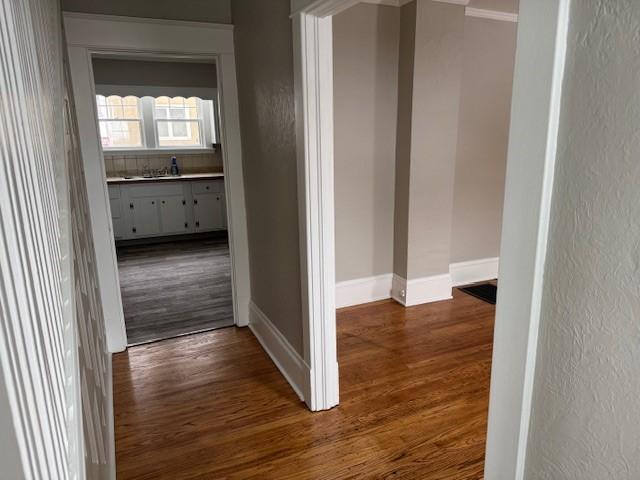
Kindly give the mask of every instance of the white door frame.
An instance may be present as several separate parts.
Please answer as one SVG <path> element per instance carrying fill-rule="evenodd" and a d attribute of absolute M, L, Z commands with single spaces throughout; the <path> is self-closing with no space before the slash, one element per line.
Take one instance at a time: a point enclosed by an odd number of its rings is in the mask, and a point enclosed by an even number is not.
<path fill-rule="evenodd" d="M 95 88 L 91 59 L 94 54 L 110 54 L 147 58 L 186 59 L 215 61 L 218 78 L 218 101 L 221 119 L 220 126 L 230 246 L 234 318 L 236 326 L 248 326 L 250 289 L 248 246 L 236 77 L 232 26 L 206 23 L 70 13 L 64 13 L 64 19 L 79 129 L 99 275 L 99 281 L 105 318 L 107 343 L 111 352 L 123 351 L 127 344 L 114 241 L 102 149 L 98 136 L 98 126 L 95 102 Z"/>
<path fill-rule="evenodd" d="M 568 0 L 521 0 L 506 185 L 500 265 L 500 284 L 496 317 L 485 477 L 492 480 L 510 480 L 523 478 L 532 389 L 552 187 L 568 21 Z M 311 369 L 312 410 L 329 409 L 338 403 L 338 372 L 336 354 L 334 253 L 332 37 L 331 16 L 357 3 L 353 0 L 291 0 L 294 40 L 297 139 L 300 203 L 303 286 L 306 294 L 305 339 L 305 357 Z M 383 3 L 400 5 L 408 2 L 397 0 Z M 450 3 L 462 4 L 461 0 L 450 0 Z"/>

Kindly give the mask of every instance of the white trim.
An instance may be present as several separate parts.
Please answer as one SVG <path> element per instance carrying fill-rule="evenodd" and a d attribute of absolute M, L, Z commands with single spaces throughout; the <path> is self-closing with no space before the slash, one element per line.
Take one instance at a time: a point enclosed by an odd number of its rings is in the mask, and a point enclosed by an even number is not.
<path fill-rule="evenodd" d="M 218 77 L 217 86 L 221 142 L 226 147 L 222 150 L 230 244 L 234 313 L 235 325 L 246 326 L 249 321 L 248 303 L 250 298 L 250 287 L 245 203 L 235 65 L 233 50 L 233 30 L 227 26 L 220 28 L 216 25 L 134 18 L 64 13 L 64 18 L 85 172 L 99 275 L 99 282 L 105 315 L 107 344 L 111 352 L 124 351 L 127 343 L 117 269 L 115 250 L 102 149 L 98 138 L 95 93 L 91 60 L 93 54 L 124 56 L 128 58 L 209 61 L 215 62 Z"/>
<path fill-rule="evenodd" d="M 126 22 L 139 24 L 146 23 L 158 25 L 176 26 L 183 27 L 199 28 L 217 30 L 233 30 L 235 25 L 229 24 L 224 24 L 204 22 L 177 20 L 135 17 L 112 15 L 107 15 L 65 11 L 63 15 L 65 19 L 92 20 L 99 20 L 113 22 Z"/>
<path fill-rule="evenodd" d="M 360 3 L 364 3 L 369 4 L 386 6 L 399 7 L 403 4 L 409 3 L 409 2 L 414 0 L 360 0 Z"/>
<path fill-rule="evenodd" d="M 393 276 L 391 297 L 399 303 L 407 307 L 451 299 L 452 297 L 452 287 L 451 274 L 444 274 L 408 280 L 401 277 L 395 274 Z"/>
<path fill-rule="evenodd" d="M 234 52 L 233 37 L 233 30 L 227 26 L 196 22 L 174 21 L 155 19 L 86 14 L 76 14 L 65 12 L 63 16 L 68 46 L 96 50 L 103 54 L 124 55 L 129 59 L 148 53 L 173 55 L 173 61 L 198 55 L 209 56 Z"/>
<path fill-rule="evenodd" d="M 447 3 L 457 5 L 466 6 L 469 4 L 469 0 L 433 0 L 431 1 L 442 3 Z"/>
<path fill-rule="evenodd" d="M 105 150 L 103 154 L 110 156 L 135 155 L 136 156 L 152 156 L 165 155 L 170 156 L 173 154 L 179 155 L 180 154 L 205 154 L 216 153 L 218 149 L 210 148 L 180 148 L 176 149 L 172 148 L 166 148 L 151 149 L 113 149 Z"/>
<path fill-rule="evenodd" d="M 336 283 L 336 307 L 340 308 L 364 304 L 392 298 L 403 305 L 409 306 L 401 292 L 407 290 L 407 280 L 395 274 L 395 283 L 393 273 L 389 273 L 376 276 L 364 277 Z M 498 275 L 499 257 L 494 257 L 450 264 L 450 271 L 451 287 L 466 285 L 473 283 L 497 279 Z M 413 288 L 412 296 L 426 298 L 436 298 L 436 300 L 428 300 L 420 303 L 444 300 L 451 297 L 448 291 L 448 280 L 447 275 L 428 277 L 408 282 Z"/>
<path fill-rule="evenodd" d="M 393 274 L 385 274 L 383 275 L 355 279 L 336 283 L 336 308 L 340 308 L 372 302 L 391 298 L 392 280 Z"/>
<path fill-rule="evenodd" d="M 518 14 L 500 11 L 484 9 L 469 7 L 465 7 L 465 15 L 468 17 L 472 17 L 501 21 L 511 22 L 518 23 Z"/>
<path fill-rule="evenodd" d="M 302 402 L 308 394 L 309 368 L 303 359 L 282 334 L 273 324 L 263 311 L 253 302 L 253 301 L 249 301 L 249 328 L 277 367 L 299 397 Z"/>
<path fill-rule="evenodd" d="M 360 4 L 363 3 L 379 5 L 388 6 L 401 7 L 415 0 L 358 0 Z M 457 5 L 466 6 L 469 4 L 469 0 L 431 0 L 440 3 L 447 3 Z M 333 12 L 332 15 L 336 15 Z"/>
<path fill-rule="evenodd" d="M 524 476 L 538 335 L 551 202 L 556 155 L 569 19 L 570 0 L 529 0 L 521 2 L 515 68 L 500 259 L 500 287 L 498 291 L 490 392 L 490 399 L 485 466 L 485 478 L 522 480 Z"/>
<path fill-rule="evenodd" d="M 108 437 L 109 441 L 107 445 L 105 446 L 107 450 L 107 462 L 108 476 L 109 480 L 116 480 L 116 460 L 115 437 L 115 420 L 114 407 L 113 384 L 113 355 L 108 355 L 107 368 L 107 375 L 106 373 L 107 383 L 106 388 L 107 398 L 106 402 L 107 406 L 106 418 L 108 422 Z"/>
<path fill-rule="evenodd" d="M 450 272 L 453 286 L 467 285 L 473 283 L 491 280 L 498 278 L 499 257 L 488 258 L 462 262 L 454 263 L 450 265 Z"/>
<path fill-rule="evenodd" d="M 332 17 L 322 18 L 304 13 L 293 16 L 294 52 L 294 80 L 296 100 L 296 143 L 298 174 L 301 280 L 303 295 L 303 325 L 304 357 L 311 369 L 310 394 L 305 400 L 312 411 L 329 409 L 338 404 L 339 390 L 335 306 L 335 264 L 333 170 L 333 73 Z M 331 0 L 332 6 L 338 6 L 336 0 Z"/>

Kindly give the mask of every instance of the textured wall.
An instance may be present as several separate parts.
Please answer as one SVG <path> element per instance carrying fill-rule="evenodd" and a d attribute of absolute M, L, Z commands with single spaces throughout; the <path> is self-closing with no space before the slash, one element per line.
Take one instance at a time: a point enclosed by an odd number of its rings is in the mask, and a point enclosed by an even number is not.
<path fill-rule="evenodd" d="M 172 0 L 62 0 L 62 7 L 64 11 L 99 14 L 151 18 L 219 23 L 231 24 L 231 13 L 230 0 L 187 0 L 183 3 Z"/>
<path fill-rule="evenodd" d="M 640 20 L 640 3 L 635 0 L 585 0 L 572 2 L 571 18 L 548 251 L 526 472 L 527 480 L 634 480 L 640 478 L 640 376 L 637 369 L 640 364 L 640 188 L 640 136 L 640 46 L 638 39 Z"/>
<path fill-rule="evenodd" d="M 511 103 L 517 23 L 466 17 L 464 36 L 464 62 L 461 88 L 459 122 L 454 191 L 451 249 L 451 263 L 499 256 Z"/>
<path fill-rule="evenodd" d="M 236 57 L 249 247 L 252 300 L 268 317 L 299 353 L 303 353 L 302 332 L 301 277 L 300 268 L 293 69 L 292 25 L 289 16 L 289 2 L 285 0 L 234 0 L 233 5 L 234 33 Z"/>
<path fill-rule="evenodd" d="M 341 281 L 391 273 L 393 258 L 393 228 L 397 102 L 399 22 L 399 9 L 395 7 L 359 4 L 335 16 L 333 20 L 334 62 L 334 143 L 336 247 L 336 280 Z"/>

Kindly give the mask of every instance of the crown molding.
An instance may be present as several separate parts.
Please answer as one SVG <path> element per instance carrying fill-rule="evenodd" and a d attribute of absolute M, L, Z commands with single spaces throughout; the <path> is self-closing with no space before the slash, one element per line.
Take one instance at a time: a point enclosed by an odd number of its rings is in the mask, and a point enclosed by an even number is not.
<path fill-rule="evenodd" d="M 178 20 L 161 19 L 142 17 L 135 17 L 112 15 L 83 13 L 79 12 L 63 11 L 63 18 L 68 19 L 98 20 L 102 21 L 140 23 L 162 25 L 194 27 L 217 30 L 234 30 L 233 24 L 225 24 L 205 22 Z"/>
<path fill-rule="evenodd" d="M 361 4 L 362 3 L 400 7 L 414 1 L 418 0 L 360 0 Z M 464 6 L 468 6 L 469 0 L 431 0 L 440 3 L 446 3 Z"/>
<path fill-rule="evenodd" d="M 465 16 L 472 17 L 481 18 L 499 21 L 503 21 L 517 23 L 518 21 L 518 14 L 492 10 L 474 8 L 472 7 L 467 7 L 465 10 Z"/>

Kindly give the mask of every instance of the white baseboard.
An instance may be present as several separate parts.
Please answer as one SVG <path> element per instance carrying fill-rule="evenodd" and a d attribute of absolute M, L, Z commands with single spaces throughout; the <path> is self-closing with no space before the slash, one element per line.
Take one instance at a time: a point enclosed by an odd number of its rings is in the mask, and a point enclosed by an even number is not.
<path fill-rule="evenodd" d="M 310 371 L 303 359 L 282 334 L 273 324 L 260 308 L 251 301 L 249 302 L 249 328 L 285 378 L 302 401 L 305 401 L 305 395 L 308 395 L 309 387 Z"/>
<path fill-rule="evenodd" d="M 394 274 L 388 274 L 345 281 L 336 283 L 336 307 L 339 308 L 367 303 L 392 298 L 405 306 L 409 306 L 450 299 L 452 287 L 495 279 L 498 277 L 499 257 L 494 257 L 450 264 L 450 274 L 445 274 L 415 279 L 409 281 Z"/>
<path fill-rule="evenodd" d="M 450 272 L 453 286 L 459 286 L 498 278 L 499 259 L 497 256 L 492 258 L 488 258 L 450 264 Z"/>
<path fill-rule="evenodd" d="M 107 364 L 107 410 L 106 414 L 108 425 L 108 437 L 109 439 L 107 447 L 107 473 L 109 480 L 116 480 L 116 463 L 115 440 L 115 417 L 113 391 L 113 370 L 112 365 L 113 355 L 109 353 Z"/>
<path fill-rule="evenodd" d="M 403 305 L 408 307 L 421 304 L 445 300 L 452 298 L 452 287 L 451 274 L 446 274 L 438 275 L 408 280 L 393 274 L 392 298 Z"/>
<path fill-rule="evenodd" d="M 346 281 L 336 283 L 336 307 L 339 308 L 373 302 L 390 298 L 392 286 L 392 274 L 386 274 L 377 276 L 369 277 Z"/>

